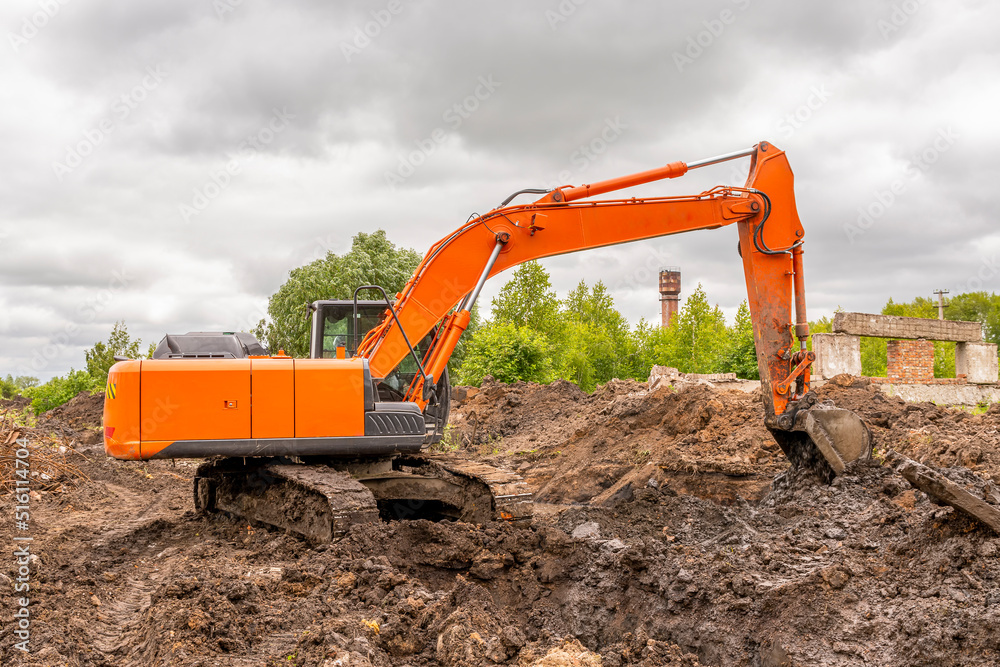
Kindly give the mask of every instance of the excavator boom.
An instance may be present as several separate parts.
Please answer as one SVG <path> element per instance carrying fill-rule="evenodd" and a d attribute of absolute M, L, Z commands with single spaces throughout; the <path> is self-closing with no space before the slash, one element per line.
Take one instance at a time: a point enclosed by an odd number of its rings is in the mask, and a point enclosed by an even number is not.
<path fill-rule="evenodd" d="M 395 314 L 369 333 L 358 352 L 368 359 L 373 377 L 387 375 L 409 352 L 403 334 L 410 340 L 419 339 L 444 319 L 442 331 L 426 358 L 428 375 L 439 373 L 449 359 L 456 329 L 462 329 L 472 305 L 468 297 L 483 280 L 524 262 L 566 253 L 691 231 L 737 224 L 762 379 L 769 417 L 782 414 L 790 402 L 808 390 L 808 363 L 794 376 L 793 371 L 807 356 L 802 354 L 808 334 L 801 266 L 803 231 L 795 205 L 792 173 L 784 153 L 764 141 L 753 149 L 687 165 L 679 161 L 658 169 L 594 184 L 553 190 L 532 204 L 499 208 L 474 219 L 433 245 L 397 299 Z M 719 187 L 694 196 L 581 201 L 588 197 L 662 179 L 679 177 L 694 167 L 750 155 L 751 169 L 745 187 Z M 796 321 L 800 349 L 795 351 L 789 325 Z M 420 392 L 415 390 L 409 398 L 421 403 Z M 793 319 L 793 304 L 799 306 L 798 319 Z M 448 313 L 461 304 L 456 314 Z"/>
<path fill-rule="evenodd" d="M 553 189 L 532 204 L 500 207 L 471 220 L 433 246 L 399 295 L 393 316 L 371 331 L 359 347 L 359 354 L 369 359 L 374 377 L 390 372 L 409 351 L 407 339 L 419 338 L 440 322 L 441 327 L 424 359 L 424 378 L 415 378 L 406 399 L 423 406 L 428 399 L 423 386 L 443 372 L 461 334 L 468 325 L 471 309 L 486 279 L 520 263 L 561 254 L 690 231 L 737 224 L 763 396 L 766 424 L 791 460 L 810 459 L 818 449 L 834 472 L 842 472 L 847 462 L 869 455 L 870 435 L 854 413 L 826 406 L 809 418 L 798 412 L 809 407 L 810 367 L 816 356 L 806 348 L 809 332 L 806 310 L 803 261 L 804 230 L 798 216 L 794 194 L 794 177 L 784 152 L 764 141 L 752 148 L 692 163 L 674 162 L 660 168 L 586 185 Z M 681 176 L 692 169 L 744 157 L 752 158 L 748 177 L 744 187 L 719 187 L 695 196 L 591 200 L 587 198 L 642 184 Z"/>

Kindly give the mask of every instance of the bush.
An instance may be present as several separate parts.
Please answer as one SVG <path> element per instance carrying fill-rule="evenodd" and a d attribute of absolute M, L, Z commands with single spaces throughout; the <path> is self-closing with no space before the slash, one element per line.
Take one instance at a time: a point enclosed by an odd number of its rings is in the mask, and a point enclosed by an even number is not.
<path fill-rule="evenodd" d="M 31 399 L 31 409 L 37 416 L 67 402 L 82 391 L 94 391 L 103 389 L 103 385 L 84 370 L 75 371 L 71 369 L 66 377 L 55 377 L 44 384 L 26 389 L 22 394 Z"/>
<path fill-rule="evenodd" d="M 39 382 L 38 378 L 27 376 L 22 376 L 14 377 L 9 374 L 4 378 L 0 378 L 0 398 L 9 399 L 15 396 L 23 394 L 26 389 L 36 386 Z"/>
<path fill-rule="evenodd" d="M 508 323 L 491 323 L 480 328 L 470 340 L 465 359 L 459 371 L 458 384 L 479 386 L 488 374 L 500 382 L 511 383 L 518 381 L 548 382 L 553 379 L 553 373 L 550 347 L 546 336 L 527 327 Z"/>
<path fill-rule="evenodd" d="M 749 309 L 745 300 L 738 309 L 734 326 L 728 330 L 728 348 L 720 360 L 720 372 L 731 372 L 736 374 L 738 378 L 758 380 L 760 379 L 751 319 Z"/>

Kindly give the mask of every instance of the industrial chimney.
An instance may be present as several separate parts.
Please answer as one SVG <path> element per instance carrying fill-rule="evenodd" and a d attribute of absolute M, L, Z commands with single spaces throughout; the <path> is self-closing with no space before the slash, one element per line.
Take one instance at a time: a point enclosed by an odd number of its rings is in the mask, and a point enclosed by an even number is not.
<path fill-rule="evenodd" d="M 679 297 L 681 286 L 680 267 L 663 267 L 659 273 L 659 291 L 661 306 L 661 311 L 662 327 L 667 328 L 678 312 Z"/>

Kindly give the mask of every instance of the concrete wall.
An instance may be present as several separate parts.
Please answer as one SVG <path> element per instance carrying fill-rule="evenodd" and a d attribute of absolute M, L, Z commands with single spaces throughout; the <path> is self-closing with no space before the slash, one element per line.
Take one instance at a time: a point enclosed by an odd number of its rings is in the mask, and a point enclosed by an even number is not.
<path fill-rule="evenodd" d="M 982 403 L 993 403 L 1000 402 L 1000 385 L 948 384 L 890 384 L 886 383 L 873 385 L 886 394 L 892 396 L 897 396 L 909 402 L 930 402 L 942 405 L 963 405 L 972 407 Z"/>
<path fill-rule="evenodd" d="M 989 343 L 957 343 L 955 351 L 956 375 L 965 375 L 967 383 L 980 384 L 996 383 L 998 379 L 998 368 L 997 345 Z"/>
<path fill-rule="evenodd" d="M 980 323 L 907 317 L 890 316 L 860 313 L 839 312 L 834 315 L 833 332 L 864 336 L 901 339 L 924 339 L 932 341 L 977 342 L 982 341 L 982 328 Z"/>
<path fill-rule="evenodd" d="M 817 356 L 811 371 L 813 376 L 822 379 L 828 379 L 844 373 L 856 376 L 860 376 L 862 372 L 860 350 L 860 337 L 852 335 L 821 333 L 812 335 L 812 348 Z"/>

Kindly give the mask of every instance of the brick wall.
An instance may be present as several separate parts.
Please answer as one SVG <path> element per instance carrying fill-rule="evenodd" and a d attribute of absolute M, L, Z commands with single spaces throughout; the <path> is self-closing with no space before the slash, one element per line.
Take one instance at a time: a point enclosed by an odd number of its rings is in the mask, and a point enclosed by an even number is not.
<path fill-rule="evenodd" d="M 887 376 L 891 382 L 902 383 L 922 382 L 933 379 L 934 371 L 934 349 L 932 341 L 922 340 L 890 340 L 888 344 L 887 359 Z"/>

